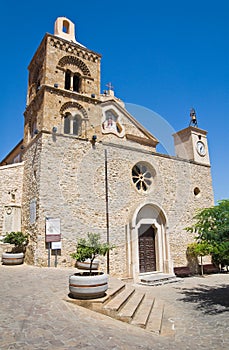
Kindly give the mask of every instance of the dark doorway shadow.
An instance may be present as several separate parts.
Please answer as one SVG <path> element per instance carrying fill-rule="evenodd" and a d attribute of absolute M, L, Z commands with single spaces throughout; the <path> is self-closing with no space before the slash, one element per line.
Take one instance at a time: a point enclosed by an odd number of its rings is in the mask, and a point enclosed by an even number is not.
<path fill-rule="evenodd" d="M 179 300 L 184 302 L 196 304 L 196 309 L 200 310 L 206 314 L 213 314 L 211 315 L 227 312 L 229 311 L 229 285 L 223 285 L 215 286 L 200 285 L 199 287 L 190 289 L 183 289 L 179 292 L 185 296 Z"/>

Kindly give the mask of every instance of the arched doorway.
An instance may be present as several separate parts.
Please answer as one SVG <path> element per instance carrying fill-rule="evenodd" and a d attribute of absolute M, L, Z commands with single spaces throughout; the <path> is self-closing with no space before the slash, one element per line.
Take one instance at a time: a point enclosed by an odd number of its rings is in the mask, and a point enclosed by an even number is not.
<path fill-rule="evenodd" d="M 151 225 L 147 224 L 143 224 L 139 227 L 138 231 L 138 235 L 139 257 L 139 272 L 142 273 L 156 271 L 156 259 L 155 238 L 155 228 Z"/>
<path fill-rule="evenodd" d="M 133 216 L 130 228 L 127 234 L 128 239 L 127 243 L 129 259 L 129 273 L 136 281 L 140 278 L 139 276 L 146 273 L 172 273 L 173 269 L 170 257 L 169 243 L 167 229 L 168 224 L 167 221 L 166 216 L 162 208 L 155 204 L 151 203 L 147 203 L 137 208 Z"/>

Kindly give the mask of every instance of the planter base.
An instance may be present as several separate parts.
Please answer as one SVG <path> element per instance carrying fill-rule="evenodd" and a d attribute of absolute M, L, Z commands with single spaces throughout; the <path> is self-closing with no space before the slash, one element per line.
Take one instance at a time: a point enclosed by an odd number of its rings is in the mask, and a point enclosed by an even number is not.
<path fill-rule="evenodd" d="M 108 276 L 105 274 L 101 272 L 95 272 L 90 276 L 88 272 L 85 272 L 81 273 L 77 273 L 69 277 L 69 286 L 70 296 L 74 298 L 81 299 L 90 299 L 99 298 L 104 296 L 106 291 L 108 288 Z"/>
<path fill-rule="evenodd" d="M 5 265 L 16 265 L 23 264 L 24 258 L 24 253 L 2 253 L 2 263 Z"/>
<path fill-rule="evenodd" d="M 90 268 L 90 260 L 87 260 L 82 262 L 78 261 L 76 263 L 76 267 L 79 269 L 85 270 L 89 270 Z M 92 264 L 92 270 L 98 270 L 99 266 L 99 260 L 97 260 L 95 259 Z"/>

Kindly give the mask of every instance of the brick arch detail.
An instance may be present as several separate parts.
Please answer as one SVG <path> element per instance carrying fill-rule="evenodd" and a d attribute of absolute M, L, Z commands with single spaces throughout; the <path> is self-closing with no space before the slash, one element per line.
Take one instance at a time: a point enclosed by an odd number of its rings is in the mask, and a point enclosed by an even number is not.
<path fill-rule="evenodd" d="M 83 114 L 84 118 L 88 118 L 87 112 L 86 111 L 83 106 L 76 102 L 68 102 L 66 103 L 61 107 L 60 112 L 62 114 L 64 114 L 65 111 L 70 108 L 75 108 L 81 112 Z"/>
<path fill-rule="evenodd" d="M 90 70 L 89 69 L 85 63 L 78 58 L 77 57 L 69 56 L 64 56 L 63 59 L 62 57 L 58 63 L 58 65 L 61 67 L 63 67 L 68 64 L 74 65 L 80 68 L 80 69 L 83 73 L 83 74 L 87 76 L 91 76 Z"/>

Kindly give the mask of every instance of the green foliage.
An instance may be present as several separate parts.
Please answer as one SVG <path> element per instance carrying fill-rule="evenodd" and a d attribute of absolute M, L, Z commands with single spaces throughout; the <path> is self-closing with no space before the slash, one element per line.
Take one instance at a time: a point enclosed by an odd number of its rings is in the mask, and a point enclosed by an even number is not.
<path fill-rule="evenodd" d="M 226 241 L 222 242 L 216 246 L 214 248 L 212 256 L 213 263 L 217 265 L 221 264 L 223 266 L 228 266 L 229 264 L 229 241 Z"/>
<path fill-rule="evenodd" d="M 105 256 L 108 251 L 114 248 L 114 246 L 112 246 L 106 243 L 101 243 L 100 240 L 100 235 L 98 234 L 88 233 L 88 238 L 86 239 L 79 239 L 79 240 L 77 244 L 76 252 L 71 254 L 70 256 L 77 261 L 81 261 L 82 262 L 86 260 L 86 259 L 90 259 L 90 273 L 91 275 L 91 270 L 92 264 L 96 256 Z"/>
<path fill-rule="evenodd" d="M 28 236 L 19 231 L 17 232 L 13 232 L 7 233 L 3 240 L 4 243 L 14 244 L 16 246 L 14 247 L 20 248 L 24 247 L 28 242 Z"/>
<path fill-rule="evenodd" d="M 203 256 L 204 256 L 208 255 L 212 253 L 213 249 L 212 245 L 211 245 L 206 242 L 195 242 L 190 244 L 189 244 L 187 248 L 187 254 L 194 257 Z"/>
<path fill-rule="evenodd" d="M 192 226 L 185 228 L 189 232 L 193 232 L 197 234 L 196 238 L 196 245 L 193 249 L 197 255 L 202 256 L 210 254 L 212 255 L 212 259 L 217 265 L 219 264 L 229 266 L 229 200 L 220 200 L 217 205 L 209 208 L 206 208 L 198 212 L 194 218 L 196 221 Z"/>

